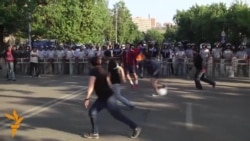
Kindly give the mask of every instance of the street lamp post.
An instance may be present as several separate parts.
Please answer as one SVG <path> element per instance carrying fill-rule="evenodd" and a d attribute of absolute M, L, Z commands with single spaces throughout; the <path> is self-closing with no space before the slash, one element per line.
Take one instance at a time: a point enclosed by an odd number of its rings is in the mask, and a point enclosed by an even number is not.
<path fill-rule="evenodd" d="M 28 44 L 31 48 L 31 33 L 32 29 L 31 24 L 32 15 L 30 10 L 29 8 L 28 17 Z"/>
<path fill-rule="evenodd" d="M 115 11 L 115 38 L 116 42 L 115 40 L 116 44 L 118 41 L 118 11 L 116 6 Z"/>
<path fill-rule="evenodd" d="M 225 42 L 225 37 L 226 35 L 224 29 L 221 33 L 221 38 L 222 36 L 221 43 L 224 44 Z"/>
<path fill-rule="evenodd" d="M 27 1 L 29 2 L 25 4 L 24 7 L 26 7 L 28 11 L 28 46 L 32 47 L 31 46 L 31 36 L 32 26 L 31 28 L 32 24 L 31 26 L 32 14 L 32 10 L 30 0 Z"/>

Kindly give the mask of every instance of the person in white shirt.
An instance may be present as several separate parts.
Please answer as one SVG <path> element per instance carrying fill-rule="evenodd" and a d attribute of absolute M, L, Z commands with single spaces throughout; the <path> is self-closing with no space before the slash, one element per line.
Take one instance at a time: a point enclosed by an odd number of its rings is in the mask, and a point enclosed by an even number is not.
<path fill-rule="evenodd" d="M 29 73 L 30 77 L 32 77 L 35 70 L 35 72 L 37 77 L 41 76 L 39 75 L 38 62 L 38 53 L 37 48 L 33 47 L 32 51 L 30 53 L 30 69 Z"/>
<path fill-rule="evenodd" d="M 219 73 L 218 71 L 220 70 L 220 62 L 222 55 L 222 48 L 220 43 L 216 43 L 218 44 L 215 44 L 215 46 L 212 50 L 211 54 L 213 58 L 213 60 L 214 66 L 213 64 L 214 68 L 213 66 L 214 70 L 213 68 L 214 73 L 216 71 Z"/>
<path fill-rule="evenodd" d="M 231 44 L 228 43 L 226 46 L 226 48 L 223 52 L 223 58 L 226 59 L 227 62 L 231 62 L 231 60 L 233 56 L 233 52 L 231 48 Z"/>
<path fill-rule="evenodd" d="M 65 59 L 68 60 L 73 59 L 74 55 L 74 50 L 70 47 L 69 46 L 65 52 Z"/>
<path fill-rule="evenodd" d="M 225 66 L 224 70 L 226 73 L 226 74 L 230 72 L 228 72 L 230 67 L 231 69 L 232 67 L 232 63 L 233 53 L 234 55 L 232 48 L 231 50 L 231 45 L 232 44 L 228 43 L 226 44 L 226 48 L 223 52 L 223 55 L 222 53 L 224 60 L 225 58 L 225 62 L 224 66 Z"/>
<path fill-rule="evenodd" d="M 65 72 L 63 73 L 68 74 L 70 73 L 70 62 L 74 57 L 74 52 L 72 48 L 73 47 L 67 47 L 67 49 L 65 51 L 65 57 L 64 68 Z"/>
<path fill-rule="evenodd" d="M 54 74 L 55 70 L 55 65 L 54 64 L 56 56 L 56 53 L 53 47 L 52 48 L 51 46 L 47 52 L 47 57 L 49 65 L 48 63 L 48 69 L 50 74 Z"/>
<path fill-rule="evenodd" d="M 185 72 L 184 67 L 184 62 L 186 55 L 186 54 L 183 47 L 179 47 L 179 49 L 176 53 L 176 75 L 180 76 L 184 75 Z"/>
<path fill-rule="evenodd" d="M 189 44 L 187 49 L 185 51 L 186 55 L 188 59 L 193 59 L 193 53 L 192 44 Z"/>
<path fill-rule="evenodd" d="M 245 49 L 244 49 L 246 52 L 248 56 L 248 59 L 250 59 L 250 45 L 248 43 Z"/>
<path fill-rule="evenodd" d="M 239 49 L 236 54 L 237 60 L 238 58 L 238 63 L 241 63 L 239 64 L 238 65 L 238 69 L 239 71 L 237 72 L 242 71 L 243 75 L 246 76 L 247 76 L 247 64 L 246 66 L 248 56 L 246 51 L 243 49 L 245 48 L 242 44 L 241 46 L 240 44 Z"/>
<path fill-rule="evenodd" d="M 244 60 L 246 60 L 248 56 L 246 50 L 245 52 L 244 47 L 245 46 L 241 45 L 240 44 L 239 49 L 236 54 L 237 59 L 242 60 L 246 61 Z"/>
<path fill-rule="evenodd" d="M 162 48 L 161 50 L 161 54 L 163 61 L 167 61 L 168 65 L 167 63 L 167 74 L 172 74 L 172 75 L 174 74 L 173 59 L 174 53 L 172 49 L 171 50 L 171 45 L 168 43 L 164 43 Z"/>
<path fill-rule="evenodd" d="M 83 60 L 83 55 L 84 53 L 78 46 L 74 51 L 73 55 L 75 60 L 74 67 L 74 74 L 80 74 L 81 70 L 80 69 L 82 65 L 82 63 L 81 63 Z"/>
<path fill-rule="evenodd" d="M 58 62 L 56 66 L 57 66 L 57 69 L 55 70 L 59 71 L 56 73 L 61 74 L 63 74 L 64 70 L 63 61 L 64 56 L 65 58 L 65 52 L 62 47 L 58 47 L 60 48 L 57 48 L 56 52 L 56 56 L 58 60 Z"/>
<path fill-rule="evenodd" d="M 209 50 L 207 45 L 205 44 L 203 44 L 202 47 L 201 51 L 200 49 L 200 54 L 202 58 L 206 63 L 207 61 L 210 56 L 210 50 Z"/>
<path fill-rule="evenodd" d="M 192 75 L 194 71 L 193 66 L 193 59 L 194 55 L 193 57 L 195 46 L 195 44 L 193 43 L 188 43 L 187 45 L 187 49 L 185 51 L 186 56 L 187 58 L 186 57 L 187 61 L 187 72 L 188 76 L 186 77 L 192 78 Z"/>
<path fill-rule="evenodd" d="M 45 55 L 44 57 L 45 53 L 43 52 L 45 52 L 43 48 L 43 46 L 39 47 L 38 53 L 39 67 L 38 66 L 39 72 L 43 74 L 45 72 L 44 69 L 44 64 L 45 60 L 44 62 Z"/>
<path fill-rule="evenodd" d="M 95 56 L 95 49 L 94 51 L 93 47 L 89 47 L 87 50 L 87 54 L 88 58 L 91 58 Z"/>
<path fill-rule="evenodd" d="M 98 46 L 97 45 L 95 52 L 95 56 L 103 57 L 102 56 L 102 48 L 101 48 Z"/>

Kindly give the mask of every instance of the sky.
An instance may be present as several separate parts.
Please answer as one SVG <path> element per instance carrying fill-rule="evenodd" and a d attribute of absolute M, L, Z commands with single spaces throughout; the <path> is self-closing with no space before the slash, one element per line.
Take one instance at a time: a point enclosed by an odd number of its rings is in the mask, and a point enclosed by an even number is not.
<path fill-rule="evenodd" d="M 196 4 L 200 5 L 204 5 L 209 4 L 221 2 L 226 3 L 227 6 L 230 6 L 236 0 L 181 0 L 183 1 L 177 0 L 122 0 L 125 2 L 126 6 L 130 11 L 132 15 L 132 17 L 141 17 L 148 18 L 150 14 L 150 18 L 155 18 L 157 22 L 159 22 L 162 24 L 168 22 L 169 24 L 169 22 L 173 23 L 173 17 L 176 13 L 177 10 L 186 10 L 190 8 L 192 6 Z M 115 4 L 121 0 L 109 0 L 109 8 L 113 8 L 114 3 Z M 250 0 L 241 0 L 246 3 L 250 4 Z"/>

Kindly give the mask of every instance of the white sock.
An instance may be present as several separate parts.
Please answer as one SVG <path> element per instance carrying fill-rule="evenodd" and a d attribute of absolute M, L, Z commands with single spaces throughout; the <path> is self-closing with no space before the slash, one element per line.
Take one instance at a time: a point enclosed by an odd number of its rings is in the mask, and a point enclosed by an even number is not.
<path fill-rule="evenodd" d="M 130 79 L 130 84 L 133 85 L 133 81 L 131 80 Z"/>
<path fill-rule="evenodd" d="M 138 84 L 138 80 L 135 80 L 135 84 L 137 85 Z"/>

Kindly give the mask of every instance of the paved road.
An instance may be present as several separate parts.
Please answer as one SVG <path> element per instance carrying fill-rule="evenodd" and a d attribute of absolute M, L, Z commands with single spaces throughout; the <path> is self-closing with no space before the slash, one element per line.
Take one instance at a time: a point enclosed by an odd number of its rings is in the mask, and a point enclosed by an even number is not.
<path fill-rule="evenodd" d="M 250 79 L 241 80 L 237 79 L 221 79 L 217 82 L 218 86 L 214 89 L 207 85 L 204 85 L 205 90 L 201 91 L 195 90 L 192 81 L 179 79 L 169 78 L 171 79 L 161 80 L 169 86 L 169 95 L 162 97 L 151 97 L 152 92 L 147 79 L 140 80 L 140 87 L 134 91 L 126 85 L 123 90 L 124 95 L 134 102 L 137 108 L 131 112 L 122 106 L 123 112 L 136 121 L 142 126 L 143 130 L 141 136 L 137 139 L 133 139 L 136 141 L 250 141 L 250 114 L 249 110 L 250 104 Z M 0 141 L 77 141 L 88 140 L 81 137 L 81 133 L 89 131 L 90 127 L 87 111 L 83 106 L 83 101 L 85 93 L 87 77 L 83 76 L 50 76 L 39 78 L 31 78 L 19 76 L 17 82 L 8 82 L 1 78 L 0 83 Z M 116 121 L 104 110 L 100 115 L 100 141 L 125 141 L 129 140 L 128 135 L 132 132 L 128 127 Z M 6 120 L 4 114 L 11 113 L 14 109 L 25 118 L 15 137 L 11 139 L 10 121 Z"/>

